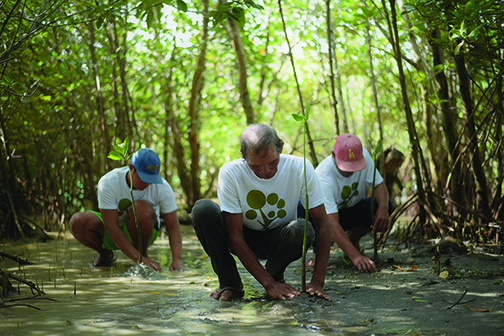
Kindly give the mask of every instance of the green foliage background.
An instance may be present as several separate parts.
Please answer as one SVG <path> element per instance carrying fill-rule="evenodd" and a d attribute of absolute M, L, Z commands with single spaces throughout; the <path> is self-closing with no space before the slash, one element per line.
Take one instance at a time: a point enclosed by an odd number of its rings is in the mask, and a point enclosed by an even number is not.
<path fill-rule="evenodd" d="M 201 179 L 201 197 L 216 197 L 216 177 L 221 164 L 239 156 L 238 135 L 247 124 L 238 88 L 239 73 L 233 44 L 228 35 L 230 17 L 241 29 L 241 42 L 246 56 L 247 84 L 256 122 L 272 124 L 286 143 L 285 152 L 302 155 L 302 126 L 291 118 L 292 113 L 302 113 L 276 1 L 212 1 L 207 14 L 201 1 L 142 0 L 83 3 L 64 0 L 30 1 L 7 0 L 0 3 L 0 118 L 2 129 L 0 157 L 0 212 L 2 237 L 19 237 L 13 213 L 18 213 L 25 232 L 39 231 L 28 218 L 43 218 L 45 230 L 62 229 L 71 215 L 78 211 L 97 208 L 96 185 L 100 177 L 119 164 L 106 158 L 114 139 L 129 137 L 131 151 L 146 146 L 158 151 L 164 164 L 162 173 L 175 190 L 180 208 L 189 210 L 196 199 L 182 186 L 185 179 Z M 411 148 L 398 71 L 389 32 L 390 6 L 397 6 L 399 34 L 407 91 L 426 168 L 423 172 L 432 182 L 423 189 L 438 196 L 410 207 L 407 213 L 421 223 L 417 232 L 430 237 L 456 232 L 461 237 L 479 240 L 478 231 L 465 225 L 472 220 L 483 228 L 485 241 L 491 238 L 489 223 L 503 225 L 502 73 L 503 68 L 502 16 L 504 4 L 492 1 L 436 1 L 410 0 L 403 3 L 341 0 L 329 2 L 335 58 L 336 77 L 340 77 L 343 100 L 337 99 L 338 121 L 331 110 L 331 74 L 329 68 L 326 16 L 326 1 L 296 1 L 282 2 L 288 32 L 304 101 L 313 100 L 309 126 L 318 161 L 330 154 L 337 130 L 355 133 L 367 144 L 376 143 L 380 136 L 372 89 L 365 25 L 370 24 L 371 50 L 383 128 L 383 148 L 396 148 L 408 157 L 399 173 L 404 188 L 395 190 L 398 204 L 419 190 L 410 155 Z M 482 214 L 477 181 L 473 176 L 470 136 L 465 132 L 468 118 L 464 111 L 454 57 L 463 53 L 470 76 L 477 137 L 483 159 L 490 213 Z M 202 43 L 202 27 L 205 14 L 211 17 L 204 74 L 197 99 L 197 119 L 191 119 L 187 111 L 196 63 Z M 465 204 L 453 205 L 450 181 L 454 159 L 445 132 L 448 126 L 457 131 L 463 173 L 458 181 L 467 195 Z M 439 89 L 434 79 L 441 71 L 447 76 L 454 123 L 450 127 L 440 113 Z M 192 171 L 190 141 L 196 141 L 200 151 L 198 171 Z M 443 65 L 433 66 L 431 43 L 439 45 L 443 51 Z M 425 208 L 432 210 L 427 217 L 417 216 Z M 435 26 L 441 31 L 437 39 L 431 36 Z M 191 130 L 196 130 L 197 139 L 190 139 Z M 432 114 L 426 114 L 426 105 L 432 108 Z"/>

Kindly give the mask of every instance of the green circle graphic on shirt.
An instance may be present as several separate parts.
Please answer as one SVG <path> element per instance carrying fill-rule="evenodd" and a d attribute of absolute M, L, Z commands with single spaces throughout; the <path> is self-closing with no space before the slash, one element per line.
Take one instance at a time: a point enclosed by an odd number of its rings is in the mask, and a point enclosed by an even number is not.
<path fill-rule="evenodd" d="M 348 186 L 344 186 L 341 193 L 341 198 L 344 199 L 348 198 L 350 196 L 351 192 L 351 188 Z"/>
<path fill-rule="evenodd" d="M 273 218 L 275 215 L 275 211 L 270 211 L 269 213 L 268 211 L 268 216 L 269 218 Z"/>
<path fill-rule="evenodd" d="M 284 199 L 280 199 L 278 202 L 277 207 L 280 209 L 284 208 L 286 203 Z"/>
<path fill-rule="evenodd" d="M 275 193 L 271 193 L 269 196 L 268 194 L 267 201 L 269 205 L 274 205 L 278 202 L 278 198 L 279 198 L 277 194 Z"/>
<path fill-rule="evenodd" d="M 257 218 L 257 212 L 254 210 L 249 210 L 245 213 L 245 217 L 250 220 L 255 220 L 253 219 Z"/>
<path fill-rule="evenodd" d="M 247 204 L 253 209 L 261 209 L 266 203 L 266 196 L 261 191 L 257 190 L 251 190 L 247 195 Z"/>
<path fill-rule="evenodd" d="M 287 212 L 286 211 L 282 209 L 283 210 L 279 210 L 277 215 L 279 219 L 280 218 L 284 218 L 287 214 Z"/>
<path fill-rule="evenodd" d="M 130 199 L 124 198 L 119 201 L 118 208 L 121 211 L 125 211 L 129 208 L 132 203 Z"/>

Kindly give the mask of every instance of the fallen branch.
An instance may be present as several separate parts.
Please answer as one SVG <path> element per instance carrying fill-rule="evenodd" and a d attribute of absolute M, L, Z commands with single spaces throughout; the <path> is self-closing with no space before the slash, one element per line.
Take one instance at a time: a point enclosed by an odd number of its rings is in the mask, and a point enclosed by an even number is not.
<path fill-rule="evenodd" d="M 445 309 L 450 309 L 459 304 L 466 304 L 475 300 L 476 300 L 476 298 L 463 302 L 460 301 L 464 298 L 464 297 L 467 292 L 467 289 L 465 289 L 463 294 L 462 295 L 456 302 L 452 304 L 449 302 L 443 299 L 444 302 L 451 304 L 450 306 Z"/>
<path fill-rule="evenodd" d="M 9 273 L 8 272 L 7 275 L 8 277 L 17 281 L 23 283 L 28 286 L 29 286 L 32 292 L 33 295 L 34 294 L 34 290 L 38 292 L 40 296 L 40 294 L 44 294 L 44 293 L 37 285 L 32 282 Z M 4 278 L 2 277 L 7 273 L 3 271 L 1 270 L 0 270 L 0 277 Z"/>
<path fill-rule="evenodd" d="M 14 256 L 7 253 L 3 252 L 0 251 L 0 256 L 6 258 L 10 259 L 17 262 L 20 265 L 33 265 L 34 263 L 28 261 L 23 259 L 18 256 Z"/>

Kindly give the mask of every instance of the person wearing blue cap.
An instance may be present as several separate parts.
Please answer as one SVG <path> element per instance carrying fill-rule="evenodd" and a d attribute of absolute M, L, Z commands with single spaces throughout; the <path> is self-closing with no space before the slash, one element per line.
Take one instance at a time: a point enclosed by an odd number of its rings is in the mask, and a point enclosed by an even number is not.
<path fill-rule="evenodd" d="M 161 215 L 166 225 L 172 253 L 172 260 L 169 270 L 175 270 L 184 267 L 182 260 L 182 242 L 180 226 L 176 213 L 177 207 L 172 189 L 166 180 L 160 176 L 160 158 L 152 149 L 142 148 L 133 154 L 130 165 L 115 169 L 102 176 L 98 184 L 98 203 L 99 211 L 92 211 L 80 212 L 73 215 L 70 221 L 71 232 L 78 241 L 98 252 L 98 256 L 90 266 L 94 267 L 109 266 L 116 260 L 113 250 L 120 250 L 134 262 L 139 263 L 140 255 L 138 250 L 139 242 L 130 193 L 130 187 L 132 182 L 133 195 L 141 232 L 142 244 L 142 262 L 156 271 L 161 271 L 160 264 L 149 258 L 147 251 L 148 246 L 152 245 L 159 235 L 159 219 Z"/>

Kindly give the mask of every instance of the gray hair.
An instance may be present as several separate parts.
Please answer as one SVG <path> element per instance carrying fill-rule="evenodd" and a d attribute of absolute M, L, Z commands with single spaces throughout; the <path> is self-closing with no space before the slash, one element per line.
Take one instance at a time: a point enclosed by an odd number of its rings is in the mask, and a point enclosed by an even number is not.
<path fill-rule="evenodd" d="M 284 143 L 278 136 L 274 128 L 271 126 L 263 124 L 251 124 L 244 129 L 240 136 L 240 143 L 242 156 L 246 161 L 248 158 L 248 154 L 257 155 L 266 149 L 271 145 L 274 146 L 278 153 L 281 152 Z"/>

